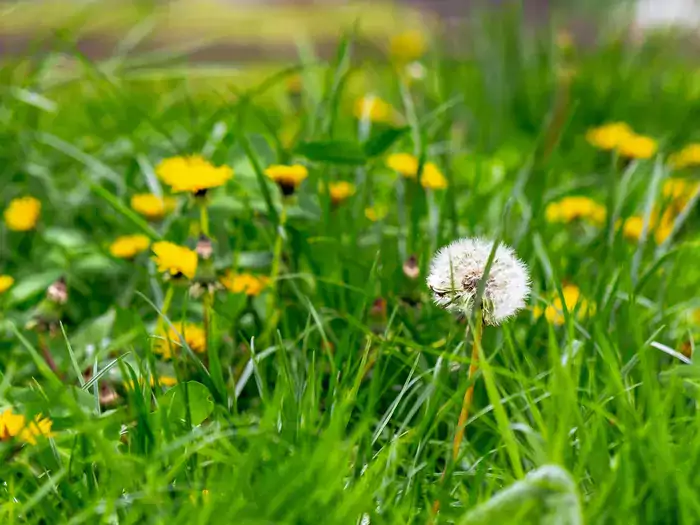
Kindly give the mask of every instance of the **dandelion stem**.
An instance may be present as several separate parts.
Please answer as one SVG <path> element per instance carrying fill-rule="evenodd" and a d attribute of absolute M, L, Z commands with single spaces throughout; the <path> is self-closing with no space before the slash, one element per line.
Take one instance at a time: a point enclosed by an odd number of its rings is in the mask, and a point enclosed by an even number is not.
<path fill-rule="evenodd" d="M 478 309 L 476 313 L 474 338 L 472 348 L 471 359 L 468 374 L 468 379 L 470 383 L 465 393 L 453 443 L 453 460 L 457 461 L 461 444 L 464 438 L 466 425 L 473 397 L 474 387 L 473 377 L 477 370 L 479 352 L 483 330 L 483 318 L 481 309 Z"/>
<path fill-rule="evenodd" d="M 156 330 L 156 334 L 160 335 L 164 333 L 164 320 L 168 312 L 173 298 L 174 292 L 174 288 L 172 283 L 170 283 L 167 291 L 163 300 L 161 308 L 161 316 L 158 318 Z M 169 335 L 165 334 L 165 338 L 171 351 L 171 343 Z"/>
<path fill-rule="evenodd" d="M 38 343 L 41 350 L 44 358 L 51 371 L 59 377 L 61 377 L 61 375 L 46 342 L 43 334 L 39 332 L 38 337 Z"/>
<path fill-rule="evenodd" d="M 203 199 L 200 203 L 200 223 L 201 233 L 209 238 L 209 222 L 208 211 L 206 203 Z"/>
<path fill-rule="evenodd" d="M 205 334 L 205 351 L 208 355 L 210 336 L 211 314 L 212 300 L 212 293 L 207 290 L 204 293 L 202 298 L 203 306 L 203 322 Z"/>

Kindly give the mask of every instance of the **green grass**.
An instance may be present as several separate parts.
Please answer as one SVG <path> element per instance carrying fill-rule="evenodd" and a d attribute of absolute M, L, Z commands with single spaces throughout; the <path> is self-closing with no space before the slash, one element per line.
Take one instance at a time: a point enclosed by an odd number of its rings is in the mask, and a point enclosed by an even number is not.
<path fill-rule="evenodd" d="M 43 203 L 37 230 L 22 234 L 0 227 L 0 273 L 15 277 L 15 285 L 0 297 L 0 407 L 52 418 L 54 435 L 32 446 L 9 440 L 0 441 L 0 523 L 310 523 L 697 523 L 700 519 L 696 454 L 700 451 L 699 370 L 658 348 L 678 349 L 700 332 L 688 314 L 699 306 L 698 215 L 691 207 L 667 244 L 628 242 L 614 225 L 552 224 L 545 219 L 546 204 L 568 194 L 586 195 L 619 210 L 619 217 L 648 213 L 667 177 L 697 178 L 695 171 L 671 173 L 666 155 L 699 138 L 700 77 L 682 42 L 664 34 L 635 45 L 603 30 L 599 45 L 562 51 L 548 30 L 527 34 L 519 30 L 519 12 L 510 10 L 480 18 L 454 34 L 457 44 L 433 39 L 424 61 L 426 79 L 406 85 L 384 59 L 362 47 L 362 35 L 347 33 L 330 62 L 320 60 L 303 44 L 298 62 L 240 84 L 238 73 L 219 65 L 214 79 L 170 56 L 125 55 L 94 64 L 73 51 L 69 37 L 59 37 L 55 52 L 32 58 L 5 58 L 0 71 L 0 183 L 4 207 L 14 196 L 33 195 Z M 194 203 L 181 197 L 179 210 L 162 223 L 148 224 L 129 209 L 129 196 L 160 184 L 152 169 L 164 157 L 195 152 L 235 169 L 235 179 L 210 194 L 209 217 L 217 270 L 233 268 L 275 277 L 273 285 L 257 298 L 219 292 L 213 305 L 209 355 L 184 352 L 172 363 L 153 354 L 155 329 L 168 287 L 144 253 L 132 263 L 111 258 L 108 246 L 117 235 L 139 233 L 193 246 L 200 215 Z M 467 234 L 504 239 L 530 267 L 533 283 L 531 306 L 551 303 L 566 283 L 575 283 L 593 308 L 587 317 L 566 312 L 564 325 L 555 326 L 525 310 L 509 323 L 484 331 L 483 351 L 487 359 L 476 377 L 475 398 L 459 460 L 451 461 L 452 440 L 467 380 L 471 340 L 462 321 L 434 306 L 424 281 L 431 256 L 442 245 Z M 626 166 L 584 140 L 587 128 L 618 119 L 659 140 L 658 157 Z M 48 286 L 63 274 L 70 290 L 58 332 L 45 343 L 57 364 L 58 376 L 45 364 L 38 334 L 24 328 Z M 449 190 L 429 193 L 385 168 L 384 154 L 401 150 L 437 163 L 450 182 Z M 370 91 L 391 102 L 403 117 L 395 132 L 374 124 L 367 135 L 351 114 L 354 99 Z M 311 175 L 285 209 L 277 189 L 260 175 L 267 164 L 306 162 Z M 203 303 L 178 287 L 164 322 L 203 321 Z M 338 179 L 357 183 L 356 194 L 335 208 L 318 186 Z M 126 388 L 141 376 L 178 376 L 179 386 Z M 300 69 L 305 87 L 297 103 L 285 91 L 285 80 Z M 363 213 L 371 203 L 388 209 L 387 218 L 373 224 Z M 415 253 L 422 273 L 409 280 L 401 265 Z M 120 398 L 110 406 L 100 405 L 100 386 L 115 388 Z M 562 66 L 577 70 L 570 84 L 557 79 Z M 385 314 L 372 309 L 377 297 L 386 300 Z M 285 136 L 290 125 L 299 131 L 291 145 Z M 430 518 L 436 499 L 442 510 Z"/>

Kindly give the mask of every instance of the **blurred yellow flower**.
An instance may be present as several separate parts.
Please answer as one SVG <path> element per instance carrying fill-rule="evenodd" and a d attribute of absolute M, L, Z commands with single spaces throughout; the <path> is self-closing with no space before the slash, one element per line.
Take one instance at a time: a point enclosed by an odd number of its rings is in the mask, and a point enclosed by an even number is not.
<path fill-rule="evenodd" d="M 202 327 L 195 324 L 178 322 L 173 324 L 174 329 L 170 327 L 165 334 L 165 331 L 159 334 L 160 338 L 154 348 L 154 351 L 165 359 L 170 359 L 181 346 L 180 334 L 192 351 L 196 353 L 202 353 L 206 351 L 206 334 Z M 163 382 L 161 377 L 161 383 Z"/>
<path fill-rule="evenodd" d="M 364 213 L 366 218 L 371 221 L 374 222 L 384 219 L 387 215 L 387 211 L 386 207 L 377 205 L 365 208 Z"/>
<path fill-rule="evenodd" d="M 562 29 L 557 32 L 555 41 L 558 48 L 563 51 L 568 51 L 574 48 L 574 40 L 572 34 L 568 30 Z"/>
<path fill-rule="evenodd" d="M 678 152 L 674 153 L 669 157 L 669 161 L 672 167 L 678 169 L 700 165 L 700 143 L 693 143 L 686 146 Z"/>
<path fill-rule="evenodd" d="M 367 119 L 373 122 L 380 123 L 393 123 L 396 119 L 396 110 L 390 104 L 375 96 L 369 95 L 355 101 L 354 115 L 358 119 Z"/>
<path fill-rule="evenodd" d="M 333 205 L 339 205 L 350 197 L 354 194 L 356 190 L 354 185 L 346 181 L 341 181 L 337 182 L 333 182 L 329 183 L 329 193 L 331 201 Z"/>
<path fill-rule="evenodd" d="M 297 94 L 301 93 L 303 86 L 302 76 L 299 74 L 294 74 L 287 77 L 285 83 L 286 90 L 291 94 Z"/>
<path fill-rule="evenodd" d="M 8 275 L 0 275 L 0 294 L 5 292 L 13 285 L 15 281 L 14 278 Z"/>
<path fill-rule="evenodd" d="M 29 196 L 12 199 L 4 212 L 4 218 L 7 226 L 10 230 L 19 231 L 28 231 L 34 229 L 39 219 L 41 208 L 41 203 L 36 198 Z"/>
<path fill-rule="evenodd" d="M 265 171 L 265 175 L 278 185 L 283 195 L 292 195 L 298 187 L 308 176 L 308 171 L 306 167 L 302 165 L 296 164 L 294 165 L 270 165 Z"/>
<path fill-rule="evenodd" d="M 22 441 L 33 445 L 37 443 L 37 437 L 51 437 L 52 420 L 38 416 L 32 421 L 27 422 L 25 416 L 18 414 L 14 414 L 11 409 L 7 409 L 0 414 L 0 440 L 5 441 L 17 436 Z"/>
<path fill-rule="evenodd" d="M 258 296 L 269 284 L 269 277 L 247 273 L 235 274 L 229 271 L 220 280 L 220 281 L 224 287 L 233 293 L 243 293 L 249 296 Z"/>
<path fill-rule="evenodd" d="M 656 217 L 657 213 L 654 213 L 650 218 L 648 228 L 648 233 L 652 234 L 656 244 L 661 244 L 667 239 L 671 232 L 673 227 L 673 220 L 669 213 L 663 214 L 660 223 Z M 642 234 L 644 222 L 644 217 L 640 216 L 631 216 L 626 219 L 623 225 L 623 234 L 626 239 L 633 241 L 638 242 Z"/>
<path fill-rule="evenodd" d="M 595 225 L 601 225 L 605 222 L 606 214 L 606 207 L 589 198 L 581 196 L 570 196 L 551 203 L 546 207 L 545 214 L 547 221 L 553 223 L 568 223 L 578 219 L 584 219 L 588 222 Z"/>
<path fill-rule="evenodd" d="M 427 189 L 431 189 L 435 190 L 440 189 L 444 189 L 448 187 L 448 182 L 447 180 L 437 166 L 431 162 L 427 162 L 424 166 L 420 181 L 422 186 Z"/>
<path fill-rule="evenodd" d="M 137 254 L 147 250 L 150 244 L 150 239 L 144 235 L 137 234 L 118 237 L 110 246 L 109 250 L 112 256 L 119 258 L 130 259 L 136 256 Z"/>
<path fill-rule="evenodd" d="M 159 220 L 176 208 L 177 201 L 174 197 L 159 197 L 155 194 L 145 193 L 132 196 L 130 202 L 132 209 L 151 220 Z"/>
<path fill-rule="evenodd" d="M 155 255 L 153 258 L 157 266 L 159 272 L 166 272 L 170 275 L 176 277 L 183 275 L 191 280 L 196 272 L 198 259 L 196 252 L 187 248 L 165 241 L 160 241 L 152 244 L 152 250 Z"/>
<path fill-rule="evenodd" d="M 161 375 L 158 379 L 159 384 L 164 387 L 171 387 L 177 384 L 177 379 L 174 377 Z M 133 390 L 134 382 L 130 379 L 123 383 L 125 388 L 128 390 Z M 151 387 L 156 387 L 156 382 L 155 377 L 151 376 L 149 379 L 149 383 Z M 138 379 L 138 384 L 141 385 L 145 384 L 144 377 L 140 376 Z M 179 340 L 176 336 L 176 341 L 179 345 Z M 162 343 L 167 345 L 167 341 L 162 341 Z M 169 357 L 171 354 L 168 354 Z"/>
<path fill-rule="evenodd" d="M 419 159 L 409 153 L 396 153 L 388 156 L 386 162 L 386 166 L 406 177 L 415 178 L 418 170 L 419 164 Z"/>
<path fill-rule="evenodd" d="M 544 314 L 547 321 L 555 325 L 562 325 L 565 321 L 564 310 L 563 305 L 565 305 L 568 312 L 571 313 L 577 308 L 577 318 L 582 319 L 594 309 L 589 305 L 587 300 L 581 296 L 580 288 L 572 284 L 565 284 L 562 288 L 562 294 L 564 298 L 564 304 L 558 293 L 554 295 L 551 304 L 544 308 L 540 306 L 535 306 L 533 310 L 535 318 L 539 318 Z"/>
<path fill-rule="evenodd" d="M 422 57 L 426 50 L 427 44 L 425 36 L 420 30 L 410 30 L 395 35 L 391 38 L 390 45 L 390 54 L 395 61 L 404 63 L 413 61 Z"/>
<path fill-rule="evenodd" d="M 631 134 L 623 137 L 618 145 L 618 150 L 620 155 L 628 158 L 645 159 L 649 159 L 656 153 L 658 146 L 656 141 L 651 137 L 634 134 Z"/>
<path fill-rule="evenodd" d="M 632 130 L 627 124 L 620 122 L 615 122 L 591 129 L 586 134 L 586 140 L 592 145 L 597 148 L 605 150 L 612 150 L 618 148 L 624 139 L 633 134 Z"/>
<path fill-rule="evenodd" d="M 161 375 L 158 377 L 158 381 L 162 386 L 167 387 L 171 387 L 177 384 L 178 383 L 177 378 L 171 376 L 167 376 Z M 151 380 L 155 387 L 155 378 L 152 377 Z"/>
<path fill-rule="evenodd" d="M 196 195 L 200 195 L 211 189 L 224 185 L 234 174 L 232 168 L 225 166 L 217 167 L 198 155 L 167 158 L 160 162 L 156 169 L 156 174 L 175 192 L 190 192 Z"/>
<path fill-rule="evenodd" d="M 672 178 L 665 181 L 662 189 L 662 193 L 665 199 L 669 200 L 676 211 L 681 211 L 700 187 L 700 183 L 696 181 L 692 181 L 680 178 Z"/>

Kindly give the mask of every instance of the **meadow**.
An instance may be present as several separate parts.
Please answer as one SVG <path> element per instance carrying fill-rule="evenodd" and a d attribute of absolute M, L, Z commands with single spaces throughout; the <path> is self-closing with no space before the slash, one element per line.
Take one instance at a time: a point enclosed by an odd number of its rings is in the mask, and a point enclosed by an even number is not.
<path fill-rule="evenodd" d="M 472 18 L 451 31 L 419 25 L 363 34 L 363 23 L 346 24 L 340 40 L 324 53 L 300 37 L 292 59 L 258 66 L 194 63 L 182 51 L 135 52 L 152 25 L 125 33 L 108 58 L 90 59 L 75 47 L 76 28 L 43 38 L 34 50 L 3 58 L 0 67 L 0 455 L 0 524 L 213 524 L 226 523 L 692 524 L 700 522 L 696 461 L 700 461 L 700 376 L 692 357 L 700 332 L 700 244 L 698 240 L 700 75 L 693 41 L 676 32 L 633 36 L 601 17 L 594 43 L 571 33 L 563 22 L 535 28 L 523 24 L 521 11 L 509 8 Z M 464 237 L 487 239 L 489 260 L 469 301 L 449 312 L 443 293 L 427 282 L 437 250 Z M 500 242 L 511 247 L 527 269 L 531 289 L 522 309 L 496 326 L 488 325 L 489 274 Z M 463 423 L 463 397 L 471 386 L 474 396 Z"/>

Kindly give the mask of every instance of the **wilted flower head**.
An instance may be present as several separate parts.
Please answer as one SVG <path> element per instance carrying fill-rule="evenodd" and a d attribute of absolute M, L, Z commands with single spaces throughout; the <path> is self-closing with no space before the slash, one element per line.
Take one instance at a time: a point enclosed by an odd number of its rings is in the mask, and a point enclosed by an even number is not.
<path fill-rule="evenodd" d="M 493 242 L 477 238 L 465 238 L 456 241 L 440 249 L 432 259 L 427 284 L 433 293 L 436 304 L 450 311 L 467 314 L 473 309 L 478 287 L 486 268 Z M 523 308 L 530 289 L 530 280 L 526 266 L 515 254 L 511 248 L 502 243 L 496 249 L 493 262 L 486 279 L 482 302 L 484 322 L 495 325 L 514 315 L 519 309 Z"/>

